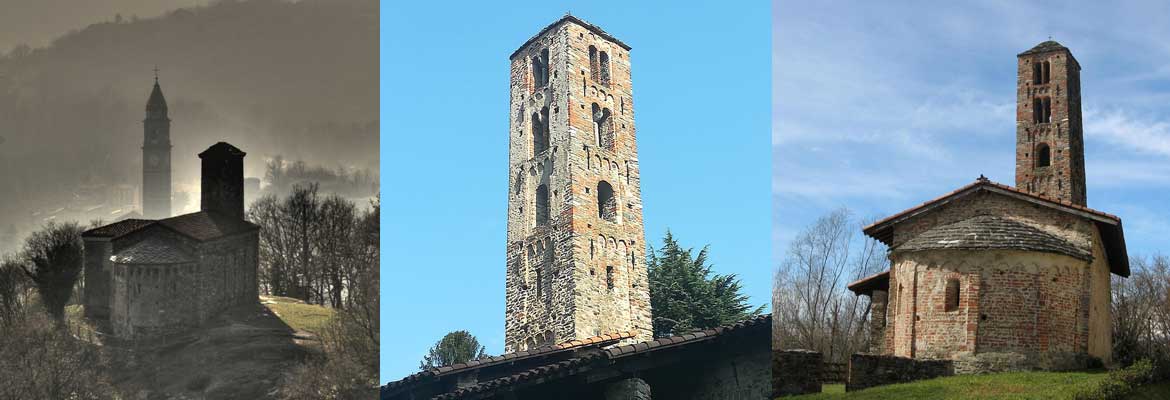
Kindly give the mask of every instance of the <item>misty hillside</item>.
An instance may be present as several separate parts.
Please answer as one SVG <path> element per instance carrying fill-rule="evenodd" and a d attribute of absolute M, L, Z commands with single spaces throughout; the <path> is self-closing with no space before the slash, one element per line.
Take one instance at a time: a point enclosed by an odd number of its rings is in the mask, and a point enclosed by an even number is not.
<path fill-rule="evenodd" d="M 198 153 L 218 141 L 229 141 L 247 152 L 245 175 L 263 177 L 265 159 L 277 156 L 332 168 L 378 169 L 378 5 L 376 0 L 220 1 L 209 6 L 172 11 L 156 18 L 98 22 L 63 35 L 44 48 L 19 47 L 0 57 L 0 200 L 0 234 L 41 222 L 45 212 L 68 207 L 80 188 L 113 185 L 140 185 L 143 108 L 153 83 L 153 68 L 157 65 L 172 119 L 173 175 L 176 192 L 198 184 Z"/>

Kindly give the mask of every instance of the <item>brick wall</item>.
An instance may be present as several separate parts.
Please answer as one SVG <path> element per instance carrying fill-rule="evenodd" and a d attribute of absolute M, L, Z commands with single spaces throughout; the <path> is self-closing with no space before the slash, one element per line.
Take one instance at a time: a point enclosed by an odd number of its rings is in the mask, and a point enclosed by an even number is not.
<path fill-rule="evenodd" d="M 1086 205 L 1084 158 L 1080 93 L 1079 66 L 1066 49 L 1049 52 L 1019 56 L 1018 62 L 1017 111 L 1016 187 L 1049 197 L 1082 205 Z M 1050 121 L 1037 123 L 1034 116 L 1038 111 L 1035 104 L 1038 99 L 1047 101 L 1051 114 Z M 1037 164 L 1038 150 L 1041 145 L 1049 146 L 1050 166 L 1042 167 Z M 1049 79 L 1037 81 L 1033 77 L 1034 66 L 1047 64 Z"/>

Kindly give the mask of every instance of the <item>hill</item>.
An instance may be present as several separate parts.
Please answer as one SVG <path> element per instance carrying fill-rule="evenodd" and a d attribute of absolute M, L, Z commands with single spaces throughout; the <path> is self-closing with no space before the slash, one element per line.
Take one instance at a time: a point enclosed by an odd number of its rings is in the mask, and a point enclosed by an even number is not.
<path fill-rule="evenodd" d="M 959 399 L 1069 399 L 1081 389 L 1095 385 L 1109 376 L 1105 371 L 1091 372 L 1028 372 L 954 376 L 878 387 L 846 393 L 843 385 L 826 385 L 823 393 L 783 398 L 795 400 L 829 400 L 834 399 L 865 400 Z M 1170 398 L 1170 383 L 1139 388 L 1130 398 L 1138 400 Z"/>
<path fill-rule="evenodd" d="M 301 363 L 316 344 L 317 331 L 333 314 L 332 309 L 306 304 L 295 299 L 262 296 L 260 304 L 237 307 L 226 312 L 194 331 L 160 340 L 126 343 L 108 339 L 103 342 L 114 361 L 112 379 L 115 386 L 140 394 L 142 398 L 159 399 L 258 399 L 271 398 L 284 373 Z M 75 318 L 81 311 L 74 306 L 70 312 Z"/>

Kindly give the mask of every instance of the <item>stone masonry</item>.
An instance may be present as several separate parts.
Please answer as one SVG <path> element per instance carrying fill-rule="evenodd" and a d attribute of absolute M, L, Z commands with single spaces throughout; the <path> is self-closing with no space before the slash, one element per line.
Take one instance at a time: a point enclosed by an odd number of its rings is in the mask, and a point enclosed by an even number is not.
<path fill-rule="evenodd" d="M 629 47 L 595 26 L 568 15 L 539 32 L 511 55 L 511 78 L 506 297 L 506 353 L 618 331 L 638 331 L 636 342 L 653 338 L 646 267 L 642 250 L 645 246 L 632 98 Z"/>
<path fill-rule="evenodd" d="M 1079 64 L 1068 49 L 1054 41 L 1046 41 L 1018 55 L 1017 88 L 1017 141 L 1016 187 L 1043 196 L 1086 206 L 1084 151 L 1081 111 Z"/>

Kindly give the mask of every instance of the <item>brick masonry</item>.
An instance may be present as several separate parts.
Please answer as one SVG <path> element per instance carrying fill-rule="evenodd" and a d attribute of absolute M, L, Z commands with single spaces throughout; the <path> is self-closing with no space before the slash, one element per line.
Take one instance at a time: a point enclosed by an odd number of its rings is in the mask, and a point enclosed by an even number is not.
<path fill-rule="evenodd" d="M 620 331 L 638 331 L 637 342 L 652 338 L 651 315 L 644 251 L 645 246 L 628 48 L 597 28 L 569 16 L 548 27 L 518 50 L 511 58 L 511 79 L 505 345 L 505 352 L 520 351 L 543 345 Z"/>
<path fill-rule="evenodd" d="M 1017 87 L 1017 122 L 1016 187 L 1044 196 L 1081 205 L 1086 205 L 1084 149 L 1081 109 L 1079 64 L 1068 49 L 1053 42 L 1046 42 L 1018 56 Z M 1047 153 L 1048 165 L 1040 161 L 1041 153 Z"/>

